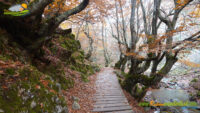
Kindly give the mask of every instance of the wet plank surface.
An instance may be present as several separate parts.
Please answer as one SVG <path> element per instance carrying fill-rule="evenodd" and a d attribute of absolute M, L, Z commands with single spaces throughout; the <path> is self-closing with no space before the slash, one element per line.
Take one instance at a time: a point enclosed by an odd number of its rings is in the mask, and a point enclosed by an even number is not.
<path fill-rule="evenodd" d="M 97 79 L 96 83 L 97 89 L 96 93 L 94 97 L 95 103 L 94 107 L 92 111 L 94 112 L 109 113 L 134 113 L 125 96 L 118 81 L 117 76 L 113 73 L 113 69 L 109 68 L 105 68 L 103 72 L 99 73 L 98 77 L 97 75 Z"/>

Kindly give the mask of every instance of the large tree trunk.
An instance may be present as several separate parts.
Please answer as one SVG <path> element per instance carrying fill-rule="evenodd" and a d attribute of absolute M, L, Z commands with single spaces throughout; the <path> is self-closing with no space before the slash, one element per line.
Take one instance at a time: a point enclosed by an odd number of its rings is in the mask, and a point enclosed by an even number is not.
<path fill-rule="evenodd" d="M 106 37 L 105 33 L 106 35 L 106 29 L 105 31 L 104 26 L 102 22 L 102 44 L 104 49 L 103 50 L 105 62 L 105 67 L 108 67 L 110 62 L 109 54 L 107 50 L 106 43 L 105 45 L 106 41 L 106 39 L 105 41 Z"/>
<path fill-rule="evenodd" d="M 128 60 L 128 57 L 124 55 L 123 56 L 123 52 L 122 54 L 121 52 L 119 60 L 115 63 L 115 69 L 119 69 L 124 72 L 126 64 Z"/>
<path fill-rule="evenodd" d="M 0 11 L 0 28 L 5 29 L 13 38 L 17 42 L 23 47 L 30 52 L 33 53 L 39 50 L 39 49 L 43 43 L 51 38 L 50 36 L 55 32 L 60 23 L 69 18 L 69 16 L 73 15 L 80 12 L 81 11 L 86 8 L 86 7 L 89 3 L 89 0 L 83 0 L 83 2 L 76 7 L 63 13 L 44 21 L 42 21 L 42 15 L 46 6 L 54 1 L 50 0 L 36 0 L 30 5 L 29 9 L 29 13 L 23 16 L 16 16 L 8 15 L 4 15 L 3 12 L 4 9 L 1 6 Z M 0 2 L 0 4 L 3 6 L 7 6 L 2 2 Z M 39 20 L 41 21 L 36 21 Z"/>
<path fill-rule="evenodd" d="M 122 83 L 123 88 L 124 88 L 129 92 L 133 95 L 132 96 L 136 98 L 136 100 L 140 101 L 145 95 L 146 92 L 149 87 L 151 87 L 155 86 L 161 81 L 163 77 L 167 75 L 173 66 L 177 61 L 177 57 L 178 51 L 175 52 L 175 54 L 171 51 L 177 46 L 173 46 L 173 35 L 178 17 L 178 16 L 183 9 L 187 5 L 193 1 L 194 0 L 188 0 L 182 7 L 178 2 L 177 4 L 177 0 L 174 0 L 175 7 L 179 7 L 174 9 L 173 17 L 171 19 L 171 13 L 168 15 L 162 16 L 160 13 L 160 6 L 161 0 L 154 0 L 153 11 L 153 15 L 151 21 L 152 22 L 148 25 L 147 20 L 148 19 L 146 13 L 142 0 L 140 0 L 142 12 L 143 13 L 144 29 L 145 34 L 147 38 L 147 42 L 146 43 L 148 47 L 149 53 L 146 54 L 147 58 L 141 59 L 134 56 L 131 58 L 131 62 L 132 62 L 129 74 L 127 75 L 125 79 Z M 166 32 L 165 32 L 167 37 L 166 42 L 165 44 L 170 46 L 166 46 L 165 50 L 161 50 L 160 46 L 162 41 L 156 42 L 158 40 L 157 35 L 158 29 L 160 25 L 162 22 L 166 24 L 167 28 Z M 166 57 L 166 61 L 164 66 L 159 70 L 157 70 L 157 67 L 164 57 Z M 152 67 L 150 76 L 143 75 L 144 72 L 149 68 L 151 63 L 152 63 Z M 134 34 L 134 24 L 132 24 L 131 29 L 132 34 Z M 132 4 L 134 4 L 134 0 L 131 0 Z M 135 20 L 132 15 L 131 20 Z M 154 50 L 155 48 L 156 52 L 152 52 L 151 50 Z M 132 45 L 133 50 L 136 47 Z M 132 14 L 134 10 L 132 6 Z M 158 23 L 158 19 L 160 19 L 160 23 Z M 151 26 L 151 27 L 152 28 L 148 27 L 147 26 Z M 134 35 L 131 36 L 134 37 Z M 135 42 L 133 41 L 135 45 Z"/>
<path fill-rule="evenodd" d="M 121 65 L 122 65 L 123 55 L 124 54 L 120 53 L 120 57 L 118 61 L 115 63 L 115 67 L 116 69 L 120 69 Z"/>
<path fill-rule="evenodd" d="M 123 61 L 122 62 L 121 67 L 121 71 L 123 71 L 124 73 L 128 59 L 128 58 L 129 57 L 125 56 Z"/>
<path fill-rule="evenodd" d="M 93 44 L 94 40 L 93 39 L 90 35 L 90 32 L 88 22 L 86 22 L 85 30 L 84 31 L 85 36 L 86 35 L 89 40 L 89 49 L 88 53 L 87 53 L 85 58 L 89 60 L 92 55 L 93 49 Z"/>
<path fill-rule="evenodd" d="M 122 85 L 124 89 L 125 89 L 132 94 L 132 96 L 136 98 L 136 100 L 140 101 L 145 95 L 148 88 L 154 86 L 156 86 L 162 79 L 167 73 L 168 75 L 168 73 L 176 62 L 177 62 L 177 58 L 173 56 L 167 56 L 166 58 L 166 62 L 162 69 L 157 73 L 152 74 L 149 78 L 147 75 L 138 74 L 133 72 L 134 73 L 129 74 L 127 78 L 123 81 Z M 140 92 L 136 92 L 132 93 L 135 89 L 136 88 L 137 88 L 139 87 L 135 85 L 139 83 L 143 86 L 140 90 Z M 138 94 L 139 93 L 141 94 Z"/>

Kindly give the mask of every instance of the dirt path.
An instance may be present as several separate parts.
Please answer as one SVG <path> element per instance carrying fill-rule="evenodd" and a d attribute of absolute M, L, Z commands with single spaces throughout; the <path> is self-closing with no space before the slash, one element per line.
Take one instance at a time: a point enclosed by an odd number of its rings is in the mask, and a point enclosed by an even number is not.
<path fill-rule="evenodd" d="M 105 68 L 102 72 L 98 74 L 96 82 L 96 88 L 97 86 L 96 93 L 94 96 L 94 98 L 95 102 L 94 107 L 92 111 L 95 112 L 113 113 L 134 113 L 131 106 L 129 104 L 124 94 L 122 89 L 121 88 L 116 75 L 112 72 L 115 71 L 111 68 Z"/>
<path fill-rule="evenodd" d="M 83 81 L 80 74 L 72 71 L 71 73 L 73 73 L 74 77 L 73 76 L 74 82 L 74 87 L 69 89 L 68 91 L 65 91 L 65 94 L 67 102 L 69 113 L 90 113 L 90 112 L 93 107 L 93 103 L 94 105 L 93 99 L 92 99 L 95 93 L 96 88 L 95 85 L 96 78 L 98 73 L 90 76 L 88 78 L 89 82 L 83 82 Z M 73 96 L 80 98 L 79 99 L 78 104 L 79 102 L 80 108 L 79 110 L 73 110 L 72 108 L 73 100 Z"/>

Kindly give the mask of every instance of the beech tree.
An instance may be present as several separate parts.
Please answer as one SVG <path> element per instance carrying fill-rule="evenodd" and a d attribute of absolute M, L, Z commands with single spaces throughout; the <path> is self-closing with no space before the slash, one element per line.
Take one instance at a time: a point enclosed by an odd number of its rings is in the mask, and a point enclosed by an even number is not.
<path fill-rule="evenodd" d="M 90 29 L 87 21 L 86 20 L 85 30 L 84 28 L 84 33 L 89 40 L 89 49 L 87 54 L 86 55 L 86 59 L 88 59 L 89 60 L 92 55 L 94 49 L 93 46 L 94 41 L 92 36 L 90 34 Z"/>
<path fill-rule="evenodd" d="M 106 44 L 107 40 L 106 42 L 107 34 L 106 29 L 104 24 L 106 23 L 102 22 L 102 30 L 101 28 L 102 32 L 101 30 L 102 36 L 101 35 L 102 39 L 102 43 L 104 56 L 105 62 L 105 67 L 108 67 L 110 63 L 110 54 L 108 52 Z"/>
<path fill-rule="evenodd" d="M 168 74 L 173 66 L 178 60 L 178 56 L 184 49 L 191 48 L 191 44 L 194 47 L 198 45 L 200 35 L 199 31 L 195 33 L 187 38 L 187 37 L 183 40 L 176 42 L 173 39 L 175 34 L 183 31 L 184 27 L 176 24 L 181 14 L 182 10 L 195 0 L 172 0 L 175 7 L 168 12 L 162 10 L 161 5 L 164 1 L 160 0 L 152 0 L 153 4 L 149 11 L 145 9 L 147 9 L 144 5 L 144 0 L 130 0 L 131 7 L 130 18 L 130 44 L 123 53 L 126 59 L 125 62 L 130 61 L 131 65 L 129 69 L 129 72 L 125 79 L 122 83 L 123 88 L 124 88 L 128 91 L 139 101 L 144 97 L 149 87 L 156 86 L 162 79 L 162 78 Z M 140 11 L 142 23 L 140 23 L 140 30 L 137 26 L 140 21 L 138 21 L 138 15 L 136 16 L 138 9 L 139 6 Z M 124 60 L 120 59 L 120 61 L 116 63 L 116 67 L 120 68 L 123 72 L 124 69 L 121 66 Z M 166 31 L 161 35 L 159 31 L 161 25 L 166 26 Z M 117 36 L 119 35 L 112 35 L 118 40 L 119 48 L 124 44 L 120 42 L 122 41 Z M 137 43 L 142 37 L 143 43 L 137 50 Z M 165 61 L 163 66 L 159 69 L 158 67 L 161 61 Z M 143 75 L 149 69 L 151 70 L 150 75 Z M 116 23 L 118 23 L 118 15 Z M 136 89 L 141 88 L 140 91 Z"/>
<path fill-rule="evenodd" d="M 115 39 L 116 39 L 118 44 L 118 48 L 120 52 L 119 60 L 118 61 L 115 65 L 115 68 L 120 69 L 123 71 L 124 71 L 125 67 L 125 65 L 128 59 L 127 58 L 123 52 L 125 52 L 122 50 L 126 50 L 126 52 L 129 48 L 128 45 L 127 36 L 128 38 L 127 33 L 128 35 L 127 30 L 127 24 L 125 20 L 124 10 L 123 8 L 127 3 L 127 1 L 115 0 L 115 12 L 114 16 L 113 16 L 115 20 L 115 24 L 113 25 L 110 23 L 111 32 L 111 36 Z"/>
<path fill-rule="evenodd" d="M 4 15 L 4 10 L 9 8 L 13 3 L 17 2 L 14 0 L 7 2 L 3 0 L 4 1 L 0 1 L 0 6 L 1 4 L 0 11 L 0 26 L 1 28 L 6 30 L 8 33 L 12 35 L 13 39 L 17 41 L 19 44 L 30 52 L 38 52 L 38 50 L 46 40 L 47 41 L 52 38 L 54 38 L 50 36 L 55 33 L 61 34 L 63 33 L 67 33 L 70 31 L 68 30 L 63 31 L 59 29 L 58 30 L 59 25 L 64 21 L 69 19 L 71 16 L 76 14 L 80 12 L 86 8 L 89 3 L 89 0 L 84 0 L 79 4 L 76 6 L 72 7 L 68 7 L 68 9 L 64 9 L 65 4 L 66 0 L 32 0 L 28 5 L 29 14 L 28 12 L 26 15 L 20 16 Z"/>

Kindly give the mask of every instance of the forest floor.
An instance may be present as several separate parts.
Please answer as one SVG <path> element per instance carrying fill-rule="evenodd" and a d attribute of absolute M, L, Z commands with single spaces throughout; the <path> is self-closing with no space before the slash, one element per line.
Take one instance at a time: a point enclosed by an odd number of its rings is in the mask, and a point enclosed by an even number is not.
<path fill-rule="evenodd" d="M 96 91 L 95 84 L 96 79 L 97 75 L 97 73 L 88 77 L 89 82 L 84 82 L 81 77 L 79 73 L 73 72 L 75 77 L 74 78 L 75 83 L 73 88 L 72 88 L 68 90 L 64 93 L 66 97 L 69 113 L 90 113 L 90 112 L 93 107 L 93 103 L 94 103 L 93 99 L 93 95 L 94 95 Z M 74 110 L 72 109 L 73 99 L 74 96 L 78 98 L 79 98 L 78 104 L 80 105 L 80 109 L 78 110 Z"/>
<path fill-rule="evenodd" d="M 99 72 L 93 75 L 88 77 L 89 82 L 86 83 L 81 80 L 81 76 L 77 73 L 73 75 L 75 75 L 74 79 L 75 83 L 74 87 L 65 92 L 65 95 L 66 97 L 69 110 L 69 113 L 92 113 L 91 110 L 92 110 L 95 103 L 94 98 L 95 93 L 96 95 L 97 88 L 96 84 L 97 78 L 107 71 L 114 71 L 112 68 L 104 68 Z M 133 111 L 135 111 L 137 113 L 145 113 L 143 107 L 138 106 L 138 104 L 133 98 L 130 94 L 125 91 L 123 91 L 128 101 L 129 105 L 131 105 Z M 78 110 L 73 110 L 72 108 L 73 100 L 73 96 L 78 97 L 79 99 L 80 109 Z M 113 72 L 111 73 L 114 74 Z"/>

